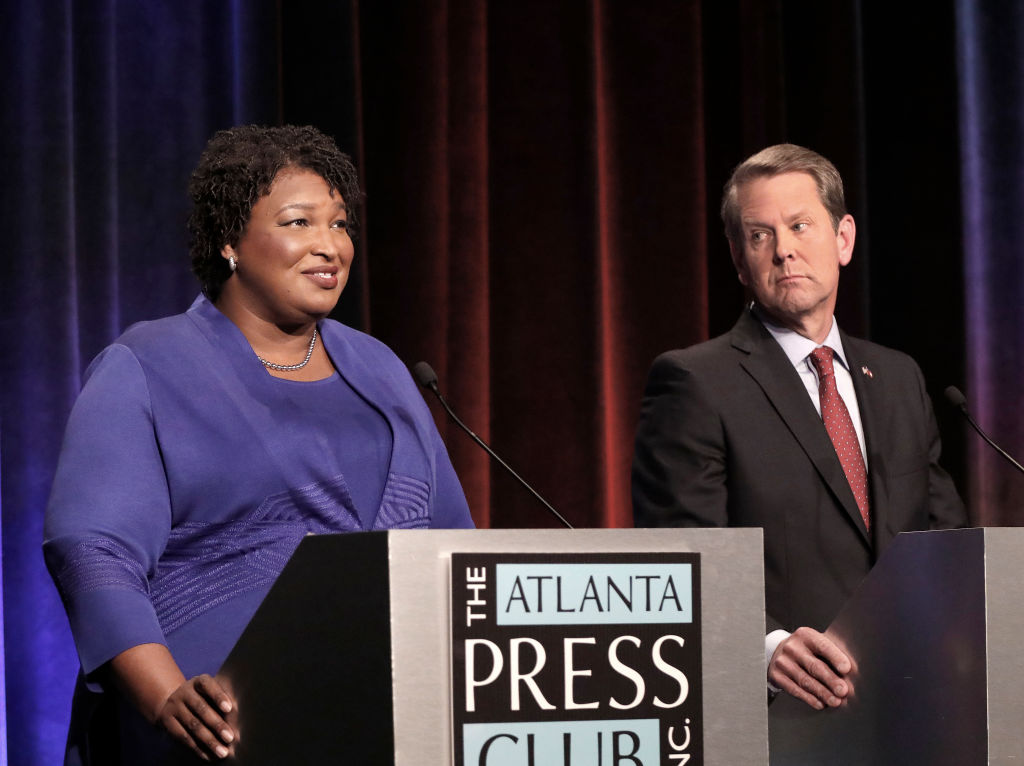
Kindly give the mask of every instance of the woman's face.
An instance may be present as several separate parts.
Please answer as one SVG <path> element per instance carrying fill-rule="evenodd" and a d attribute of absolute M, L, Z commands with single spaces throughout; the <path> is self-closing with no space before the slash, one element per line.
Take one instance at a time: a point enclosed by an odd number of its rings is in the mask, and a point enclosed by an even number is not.
<path fill-rule="evenodd" d="M 316 172 L 290 166 L 279 171 L 267 194 L 254 203 L 247 225 L 237 245 L 228 245 L 221 251 L 224 257 L 235 255 L 238 267 L 225 285 L 221 297 L 242 305 L 253 314 L 279 325 L 304 324 L 327 315 L 335 306 L 346 283 L 354 253 L 354 248 L 347 229 L 345 202 Z"/>

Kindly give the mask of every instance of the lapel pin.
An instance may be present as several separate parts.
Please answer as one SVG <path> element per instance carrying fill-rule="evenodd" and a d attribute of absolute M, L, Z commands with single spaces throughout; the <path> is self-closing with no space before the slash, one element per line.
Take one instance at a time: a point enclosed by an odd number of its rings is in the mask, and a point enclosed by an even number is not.
<path fill-rule="evenodd" d="M 873 373 L 866 365 L 861 367 L 862 373 L 870 379 L 873 379 Z"/>

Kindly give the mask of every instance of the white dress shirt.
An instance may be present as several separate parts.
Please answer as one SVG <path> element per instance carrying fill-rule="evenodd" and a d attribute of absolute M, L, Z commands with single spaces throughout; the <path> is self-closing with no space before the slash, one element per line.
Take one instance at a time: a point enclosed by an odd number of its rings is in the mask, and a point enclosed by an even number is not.
<path fill-rule="evenodd" d="M 818 376 L 809 356 L 820 345 L 790 329 L 773 324 L 755 309 L 755 315 L 779 344 L 799 375 L 817 412 L 821 416 Z M 843 347 L 837 324 L 833 316 L 830 331 L 821 345 L 831 348 L 838 363 L 834 365 L 837 389 L 852 419 L 866 468 L 869 470 L 864 434 L 850 368 Z M 781 642 L 791 634 L 787 631 L 780 629 L 767 634 L 765 642 L 766 667 Z M 769 682 L 769 689 L 775 694 L 780 690 Z"/>
<path fill-rule="evenodd" d="M 819 416 L 821 415 L 818 377 L 809 355 L 820 345 L 792 330 L 774 325 L 757 313 L 758 318 L 779 344 L 798 373 Z M 866 467 L 869 471 L 864 434 L 851 373 L 842 344 L 837 324 L 833 318 L 830 331 L 821 345 L 833 349 L 835 359 L 839 364 L 834 365 L 834 369 L 838 391 L 851 416 Z"/>

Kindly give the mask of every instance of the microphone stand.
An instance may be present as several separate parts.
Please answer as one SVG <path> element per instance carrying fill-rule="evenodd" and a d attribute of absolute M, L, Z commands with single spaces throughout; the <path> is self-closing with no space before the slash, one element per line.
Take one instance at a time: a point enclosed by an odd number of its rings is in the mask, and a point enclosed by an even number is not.
<path fill-rule="evenodd" d="M 437 377 L 430 365 L 422 361 L 414 366 L 413 371 L 415 376 L 420 384 L 432 391 L 451 419 L 464 431 L 520 484 L 527 490 L 564 526 L 569 529 L 575 529 L 567 520 L 500 457 L 457 416 L 440 392 L 437 381 Z"/>
<path fill-rule="evenodd" d="M 1003 457 L 1020 472 L 1024 474 L 1024 467 L 991 439 L 975 421 L 969 412 L 964 394 L 956 386 L 950 386 L 946 388 L 944 393 L 946 398 L 950 403 L 958 408 L 967 421 L 982 438 L 990 446 Z"/>

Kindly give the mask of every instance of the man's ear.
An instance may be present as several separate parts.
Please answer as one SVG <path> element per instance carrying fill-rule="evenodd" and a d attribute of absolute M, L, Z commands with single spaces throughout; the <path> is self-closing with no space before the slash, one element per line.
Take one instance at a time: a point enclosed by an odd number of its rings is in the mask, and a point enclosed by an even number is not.
<path fill-rule="evenodd" d="M 845 266 L 851 261 L 853 252 L 856 235 L 856 226 L 852 215 L 847 214 L 840 220 L 836 234 L 840 266 Z"/>
<path fill-rule="evenodd" d="M 746 268 L 742 247 L 737 245 L 730 237 L 728 240 L 732 261 L 739 280 L 742 285 L 749 286 L 747 277 Z"/>

